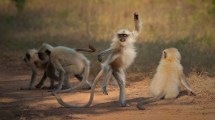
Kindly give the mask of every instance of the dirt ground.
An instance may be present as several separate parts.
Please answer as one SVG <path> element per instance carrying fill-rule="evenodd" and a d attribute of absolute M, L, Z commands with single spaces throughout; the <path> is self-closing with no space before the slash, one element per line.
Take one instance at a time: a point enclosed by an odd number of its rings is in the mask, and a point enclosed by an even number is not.
<path fill-rule="evenodd" d="M 31 90 L 20 90 L 20 86 L 21 87 L 28 85 L 31 73 L 27 67 L 20 67 L 23 65 L 19 62 L 16 68 L 11 69 L 6 65 L 1 64 L 0 69 L 0 120 L 10 120 L 14 119 L 27 120 L 31 119 L 35 120 L 40 119 L 48 119 L 52 120 L 59 119 L 76 119 L 99 120 L 121 120 L 119 119 L 128 120 L 143 120 L 141 119 L 150 120 L 158 120 L 156 119 L 165 120 L 214 120 L 215 116 L 215 78 L 208 77 L 205 75 L 198 75 L 192 74 L 187 78 L 189 78 L 189 82 L 193 88 L 197 92 L 197 96 L 187 96 L 187 94 L 183 87 L 182 87 L 180 95 L 176 100 L 166 100 L 161 101 L 151 104 L 145 106 L 146 109 L 142 111 L 136 108 L 136 103 L 149 97 L 149 79 L 141 77 L 141 75 L 138 77 L 132 77 L 136 75 L 129 74 L 128 79 L 137 79 L 132 82 L 127 82 L 126 90 L 127 97 L 127 101 L 130 106 L 128 107 L 118 107 L 118 87 L 115 85 L 111 85 L 108 87 L 109 95 L 104 95 L 101 91 L 101 87 L 98 85 L 94 99 L 93 103 L 90 108 L 71 109 L 60 106 L 52 95 L 46 90 L 41 90 L 37 89 Z M 87 102 L 89 95 L 90 90 L 80 90 L 69 93 L 65 93 L 61 95 L 65 101 L 70 102 L 76 104 L 81 104 Z M 78 81 L 76 80 L 71 80 L 72 81 Z"/>

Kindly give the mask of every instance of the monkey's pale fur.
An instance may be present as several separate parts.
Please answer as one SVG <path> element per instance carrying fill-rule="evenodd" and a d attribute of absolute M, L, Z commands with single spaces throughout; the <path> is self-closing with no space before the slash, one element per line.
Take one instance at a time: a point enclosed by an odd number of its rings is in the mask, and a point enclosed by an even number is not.
<path fill-rule="evenodd" d="M 28 90 L 33 88 L 33 85 L 35 81 L 38 69 L 44 71 L 44 74 L 42 78 L 39 83 L 39 84 L 36 85 L 37 88 L 40 88 L 43 84 L 47 77 L 47 72 L 48 74 L 48 76 L 51 80 L 50 88 L 53 88 L 54 86 L 54 81 L 53 79 L 57 80 L 57 77 L 54 69 L 51 68 L 51 65 L 46 62 L 40 60 L 38 56 L 38 50 L 34 49 L 29 49 L 26 53 L 24 59 L 25 63 L 29 66 L 31 67 L 32 71 L 31 81 L 30 82 L 27 88 L 20 88 L 23 90 L 29 89 Z M 48 69 L 47 67 L 48 65 Z"/>
<path fill-rule="evenodd" d="M 196 94 L 194 92 L 188 83 L 183 72 L 183 67 L 180 62 L 181 60 L 181 56 L 179 52 L 176 48 L 168 48 L 163 51 L 163 54 L 158 67 L 157 68 L 156 73 L 153 78 L 151 82 L 150 89 L 151 94 L 153 98 L 148 100 L 143 101 L 139 103 L 138 103 L 137 107 L 140 109 L 144 109 L 143 105 L 145 104 L 159 100 L 162 98 L 167 99 L 172 99 L 177 97 L 179 93 L 180 89 L 179 91 L 180 80 L 182 83 L 187 89 L 190 95 L 190 93 Z"/>
<path fill-rule="evenodd" d="M 59 73 L 59 84 L 57 90 L 54 91 L 59 92 L 61 92 L 62 85 L 65 79 L 65 78 L 68 74 L 77 75 L 83 75 L 83 80 L 76 86 L 72 88 L 66 89 L 70 91 L 72 91 L 71 90 L 79 88 L 83 86 L 86 82 L 90 85 L 90 84 L 87 79 L 88 79 L 89 72 L 90 68 L 90 62 L 83 54 L 79 52 L 78 53 L 76 49 L 74 49 L 62 46 L 53 47 L 50 45 L 45 43 L 45 44 L 41 45 L 43 46 L 39 49 L 39 53 L 43 53 L 44 57 L 44 61 L 50 60 L 54 67 Z M 49 55 L 46 54 L 49 53 Z M 63 93 L 63 90 L 62 91 Z"/>
<path fill-rule="evenodd" d="M 94 81 L 91 89 L 91 93 L 89 101 L 85 105 L 79 106 L 66 103 L 61 99 L 59 95 L 53 93 L 57 99 L 58 103 L 65 107 L 89 107 L 93 100 L 94 95 L 94 91 L 97 83 L 98 82 L 100 77 L 104 74 L 104 77 L 105 81 L 109 80 L 111 76 L 113 76 L 117 82 L 120 88 L 119 98 L 119 102 L 120 106 L 124 107 L 128 105 L 126 104 L 125 85 L 125 73 L 124 71 L 131 65 L 134 60 L 136 56 L 135 48 L 134 47 L 134 43 L 136 40 L 136 38 L 140 32 L 141 26 L 141 24 L 138 18 L 138 14 L 134 14 L 135 18 L 134 20 L 135 22 L 135 29 L 132 33 L 126 29 L 119 30 L 114 36 L 110 48 L 107 49 L 101 52 L 98 56 L 98 60 L 102 62 L 102 57 L 105 54 L 109 53 L 109 55 L 106 61 L 101 64 L 102 67 L 101 70 L 96 77 Z M 106 86 L 107 82 L 105 82 L 103 92 L 106 92 Z"/>

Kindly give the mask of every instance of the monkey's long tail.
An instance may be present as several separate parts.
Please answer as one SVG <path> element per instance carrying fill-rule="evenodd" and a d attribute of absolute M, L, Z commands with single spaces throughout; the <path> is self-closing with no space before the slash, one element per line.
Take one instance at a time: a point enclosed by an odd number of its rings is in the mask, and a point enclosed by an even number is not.
<path fill-rule="evenodd" d="M 103 70 L 101 70 L 96 77 L 93 83 L 91 90 L 90 98 L 88 102 L 85 104 L 80 106 L 67 103 L 64 102 L 60 96 L 53 92 L 52 94 L 55 96 L 59 104 L 60 104 L 65 107 L 70 108 L 76 108 L 89 107 L 92 103 L 94 96 L 94 94 L 95 88 L 98 82 L 100 77 L 102 76 L 103 72 Z"/>
<path fill-rule="evenodd" d="M 90 52 L 95 52 L 96 50 L 94 46 L 90 45 L 89 44 L 88 48 L 76 48 L 75 50 L 79 52 L 79 51 Z"/>
<path fill-rule="evenodd" d="M 150 103 L 155 102 L 161 99 L 164 95 L 162 93 L 160 94 L 156 97 L 150 98 L 146 100 L 142 101 L 137 104 L 137 108 L 140 110 L 144 110 L 145 109 L 144 106 L 145 104 L 149 104 Z"/>

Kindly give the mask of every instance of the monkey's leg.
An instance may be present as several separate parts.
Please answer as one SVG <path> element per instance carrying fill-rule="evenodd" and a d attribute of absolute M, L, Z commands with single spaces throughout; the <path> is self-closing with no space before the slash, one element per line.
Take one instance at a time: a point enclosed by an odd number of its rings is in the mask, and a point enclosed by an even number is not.
<path fill-rule="evenodd" d="M 25 86 L 24 88 L 22 87 L 21 86 L 20 90 L 31 90 L 33 87 L 34 82 L 36 79 L 37 74 L 36 70 L 33 69 L 32 71 L 31 80 L 27 88 Z"/>
<path fill-rule="evenodd" d="M 59 82 L 56 90 L 54 90 L 54 92 L 59 91 L 61 90 L 65 79 L 66 73 L 62 71 L 60 71 L 59 74 Z"/>
<path fill-rule="evenodd" d="M 117 81 L 118 84 L 120 88 L 119 103 L 121 107 L 125 107 L 129 105 L 126 104 L 126 100 L 125 87 L 125 74 L 123 70 L 121 69 L 119 70 L 113 70 L 113 75 Z"/>
<path fill-rule="evenodd" d="M 34 87 L 38 88 L 41 88 L 47 78 L 47 75 L 45 71 L 43 75 L 43 76 L 39 83 Z"/>
<path fill-rule="evenodd" d="M 54 83 L 54 79 L 51 79 L 50 77 L 50 84 L 49 89 L 54 89 L 55 88 Z"/>
<path fill-rule="evenodd" d="M 104 80 L 102 84 L 102 88 L 103 94 L 108 95 L 107 88 L 107 86 L 109 82 L 110 78 L 112 75 L 112 70 L 110 69 L 106 71 L 105 71 L 104 75 L 105 73 L 104 78 Z"/>
<path fill-rule="evenodd" d="M 182 72 L 180 78 L 182 84 L 184 85 L 188 92 L 188 95 L 194 94 L 192 95 L 196 96 L 196 94 L 192 89 L 188 82 L 187 81 L 187 80 L 184 74 Z"/>
<path fill-rule="evenodd" d="M 65 74 L 65 77 L 63 83 L 62 89 L 67 89 L 72 87 L 69 82 L 68 74 Z"/>
<path fill-rule="evenodd" d="M 83 79 L 83 75 L 77 74 L 75 75 L 74 76 L 81 82 Z M 88 79 L 86 82 L 86 86 L 83 87 L 86 89 L 91 89 L 91 83 L 89 83 Z"/>

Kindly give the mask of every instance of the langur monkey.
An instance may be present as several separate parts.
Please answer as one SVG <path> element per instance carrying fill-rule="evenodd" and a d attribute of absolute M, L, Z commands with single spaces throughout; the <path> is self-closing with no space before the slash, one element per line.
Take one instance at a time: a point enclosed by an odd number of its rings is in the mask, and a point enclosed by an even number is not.
<path fill-rule="evenodd" d="M 49 89 L 53 89 L 55 88 L 54 83 L 54 81 L 58 81 L 58 76 L 59 76 L 57 71 L 55 70 L 53 65 L 49 62 L 44 62 L 39 59 L 38 54 L 38 50 L 34 49 L 29 49 L 26 53 L 24 59 L 23 59 L 26 64 L 30 67 L 31 67 L 32 73 L 30 82 L 27 88 L 26 87 L 22 87 L 19 89 L 24 90 L 31 90 L 36 79 L 38 69 L 39 70 L 44 71 L 43 77 L 41 78 L 40 82 L 36 85 L 35 86 L 36 88 L 40 88 L 42 87 L 44 83 L 48 76 L 51 81 L 50 83 L 50 87 L 47 88 Z M 72 87 L 68 84 L 70 83 L 64 83 L 63 88 L 67 88 Z M 76 78 L 80 81 L 82 80 L 82 76 L 80 75 L 75 75 Z M 67 79 L 68 79 L 68 77 L 64 78 Z M 90 89 L 90 86 L 87 87 Z"/>
<path fill-rule="evenodd" d="M 102 63 L 101 62 L 101 70 L 96 77 L 93 83 L 91 90 L 90 98 L 88 102 L 85 105 L 79 106 L 66 103 L 60 98 L 61 97 L 54 92 L 53 93 L 53 94 L 56 98 L 59 104 L 60 104 L 65 107 L 72 107 L 76 108 L 81 107 L 89 107 L 91 104 L 93 100 L 95 87 L 98 82 L 100 77 L 104 74 L 104 79 L 107 80 L 112 76 L 115 78 L 118 84 L 120 89 L 119 98 L 119 105 L 123 107 L 127 106 L 126 102 L 125 85 L 125 70 L 131 65 L 134 60 L 136 56 L 136 53 L 134 45 L 135 41 L 141 30 L 141 27 L 142 23 L 140 22 L 138 14 L 134 13 L 134 17 L 135 29 L 132 33 L 126 29 L 119 30 L 114 36 L 110 48 L 107 49 L 101 52 L 98 56 L 98 61 L 102 62 L 102 58 L 105 54 L 109 54 L 107 60 Z M 67 92 L 67 90 L 63 90 L 61 91 Z M 105 89 L 106 85 L 104 85 Z"/>
<path fill-rule="evenodd" d="M 180 81 L 185 86 L 187 90 L 189 95 L 193 94 L 194 96 L 195 94 L 195 93 L 192 89 L 190 85 L 189 85 L 183 72 L 183 67 L 180 62 L 181 60 L 181 56 L 179 52 L 176 48 L 170 48 L 163 50 L 161 59 L 159 65 L 158 65 L 156 73 L 153 78 L 150 85 L 150 90 L 152 97 L 153 98 L 148 99 L 138 103 L 137 105 L 138 109 L 144 110 L 144 106 L 143 105 L 157 101 L 163 98 L 166 99 L 173 99 L 177 97 L 179 93 L 179 87 Z"/>
<path fill-rule="evenodd" d="M 46 62 L 41 61 L 38 56 L 38 50 L 34 49 L 29 49 L 26 53 L 24 58 L 24 62 L 30 67 L 31 67 L 32 73 L 30 82 L 27 88 L 21 88 L 21 90 L 29 90 L 33 88 L 33 85 L 35 81 L 37 74 L 38 69 L 44 71 L 44 74 L 40 82 L 34 87 L 38 88 L 42 88 L 41 87 L 46 79 L 48 75 L 51 81 L 49 89 L 50 88 L 54 88 L 54 80 L 57 80 L 58 78 L 58 77 L 55 70 L 54 69 L 52 65 Z"/>
<path fill-rule="evenodd" d="M 77 78 L 81 80 L 81 82 L 76 86 L 73 89 L 79 88 L 83 86 L 86 82 L 88 85 L 90 89 L 91 87 L 91 85 L 89 81 L 87 80 L 88 78 L 90 67 L 90 61 L 81 53 L 79 51 L 91 52 L 95 52 L 96 50 L 94 47 L 89 45 L 89 49 L 79 48 L 74 49 L 62 46 L 60 46 L 54 47 L 48 44 L 44 43 L 40 48 L 38 51 L 38 55 L 41 61 L 46 62 L 48 62 L 53 65 L 54 68 L 58 71 L 59 75 L 59 83 L 56 90 L 53 91 L 57 91 L 56 92 L 61 90 L 62 88 L 63 83 L 68 83 L 68 79 L 67 78 L 69 74 L 75 75 Z"/>

